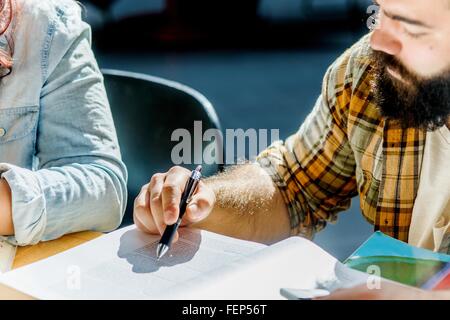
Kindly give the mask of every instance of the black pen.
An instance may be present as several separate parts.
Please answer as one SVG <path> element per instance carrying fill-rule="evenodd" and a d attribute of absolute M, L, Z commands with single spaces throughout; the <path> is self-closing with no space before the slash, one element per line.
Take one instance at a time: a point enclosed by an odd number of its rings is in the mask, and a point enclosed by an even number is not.
<path fill-rule="evenodd" d="M 202 167 L 198 166 L 191 174 L 190 178 L 187 182 L 183 193 L 181 199 L 180 204 L 179 217 L 176 223 L 172 225 L 166 227 L 166 228 L 157 247 L 156 255 L 158 260 L 162 258 L 167 252 L 170 248 L 174 235 L 175 235 L 185 213 L 187 206 L 190 201 L 192 196 L 195 192 L 202 175 L 201 176 Z"/>

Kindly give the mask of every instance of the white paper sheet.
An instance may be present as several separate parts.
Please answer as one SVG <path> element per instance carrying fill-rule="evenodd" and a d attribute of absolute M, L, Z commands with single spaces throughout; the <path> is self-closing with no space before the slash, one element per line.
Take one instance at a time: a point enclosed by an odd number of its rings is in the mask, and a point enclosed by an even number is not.
<path fill-rule="evenodd" d="M 167 295 L 175 285 L 183 286 L 185 282 L 202 276 L 264 248 L 261 244 L 233 239 L 204 231 L 182 229 L 180 239 L 160 261 L 155 260 L 156 246 L 160 237 L 150 236 L 139 231 L 133 226 L 114 232 L 63 253 L 28 266 L 7 273 L 0 277 L 1 282 L 20 291 L 40 299 L 158 299 L 163 292 Z"/>
<path fill-rule="evenodd" d="M 168 299 L 223 299 L 227 300 L 232 299 L 266 300 L 285 299 L 280 293 L 280 288 L 294 288 L 306 290 L 317 289 L 325 289 L 331 292 L 339 288 L 346 288 L 367 282 L 368 275 L 358 271 L 350 269 L 310 241 L 299 237 L 294 237 L 266 248 L 220 269 L 214 271 L 200 279 L 195 279 L 183 284 L 183 288 L 177 288 L 161 298 Z"/>
<path fill-rule="evenodd" d="M 183 229 L 178 243 L 174 244 L 168 255 L 158 262 L 155 257 L 156 247 L 159 237 L 149 236 L 137 230 L 132 226 L 109 234 L 66 252 L 26 267 L 7 273 L 0 277 L 0 282 L 39 299 L 251 299 L 284 299 L 280 293 L 280 288 L 292 288 L 304 290 L 321 288 L 331 291 L 341 287 L 348 287 L 365 282 L 368 275 L 347 268 L 312 242 L 298 237 L 291 238 L 269 247 L 256 243 L 238 240 L 203 231 Z"/>

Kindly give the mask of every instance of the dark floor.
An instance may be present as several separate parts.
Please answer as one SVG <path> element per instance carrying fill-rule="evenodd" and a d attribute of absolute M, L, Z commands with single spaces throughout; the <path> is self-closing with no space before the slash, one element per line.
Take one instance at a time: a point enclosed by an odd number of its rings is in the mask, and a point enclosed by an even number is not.
<path fill-rule="evenodd" d="M 330 63 L 341 54 L 343 50 L 357 40 L 359 36 L 350 34 L 331 48 L 314 48 L 290 50 L 254 51 L 225 50 L 221 51 L 172 53 L 159 52 L 155 53 L 98 53 L 100 67 L 119 69 L 149 74 L 181 82 L 195 88 L 206 96 L 216 108 L 224 129 L 247 128 L 280 129 L 280 134 L 283 139 L 296 131 L 312 107 L 320 92 L 323 75 Z M 330 226 L 316 237 L 315 241 L 327 251 L 341 259 L 345 259 L 371 234 L 372 228 L 362 217 L 359 211 L 359 201 L 355 199 L 351 211 L 342 214 L 338 224 Z"/>

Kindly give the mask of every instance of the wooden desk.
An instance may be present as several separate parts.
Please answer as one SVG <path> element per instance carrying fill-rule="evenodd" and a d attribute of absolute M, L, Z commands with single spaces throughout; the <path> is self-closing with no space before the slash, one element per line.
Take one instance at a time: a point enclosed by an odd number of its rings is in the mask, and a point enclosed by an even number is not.
<path fill-rule="evenodd" d="M 17 251 L 13 266 L 13 269 L 15 269 L 32 263 L 49 257 L 75 247 L 86 242 L 94 239 L 102 235 L 102 233 L 92 232 L 83 232 L 67 235 L 59 239 L 47 242 L 43 242 L 33 246 L 21 247 L 18 248 Z"/>
<path fill-rule="evenodd" d="M 18 248 L 13 265 L 13 269 L 15 269 L 52 256 L 77 246 L 94 239 L 100 237 L 103 233 L 91 232 L 82 232 L 73 234 L 67 235 L 59 239 L 47 242 L 43 242 L 33 246 L 22 247 Z M 33 298 L 7 287 L 0 285 L 0 299 L 33 299 Z"/>

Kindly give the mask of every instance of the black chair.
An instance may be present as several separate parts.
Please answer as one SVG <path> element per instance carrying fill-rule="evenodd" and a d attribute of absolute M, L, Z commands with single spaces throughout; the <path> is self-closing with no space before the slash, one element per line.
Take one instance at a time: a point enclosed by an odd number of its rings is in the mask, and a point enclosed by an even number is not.
<path fill-rule="evenodd" d="M 164 172 L 174 165 L 171 155 L 173 148 L 181 141 L 171 141 L 172 133 L 179 128 L 186 129 L 192 135 L 192 163 L 195 155 L 200 156 L 206 147 L 215 147 L 219 155 L 223 153 L 223 144 L 221 139 L 213 139 L 209 142 L 201 142 L 201 148 L 194 149 L 194 121 L 201 121 L 202 127 L 202 134 L 209 129 L 221 130 L 220 122 L 214 109 L 210 102 L 198 92 L 182 84 L 151 76 L 115 70 L 102 70 L 121 149 L 123 160 L 127 166 L 129 175 L 128 186 L 128 201 L 127 210 L 122 224 L 123 226 L 131 224 L 134 199 L 139 193 L 142 186 L 148 183 L 153 173 Z M 203 164 L 203 174 L 207 176 L 215 174 L 222 169 L 222 165 L 216 164 Z M 197 165 L 193 163 L 182 166 L 192 169 Z"/>

